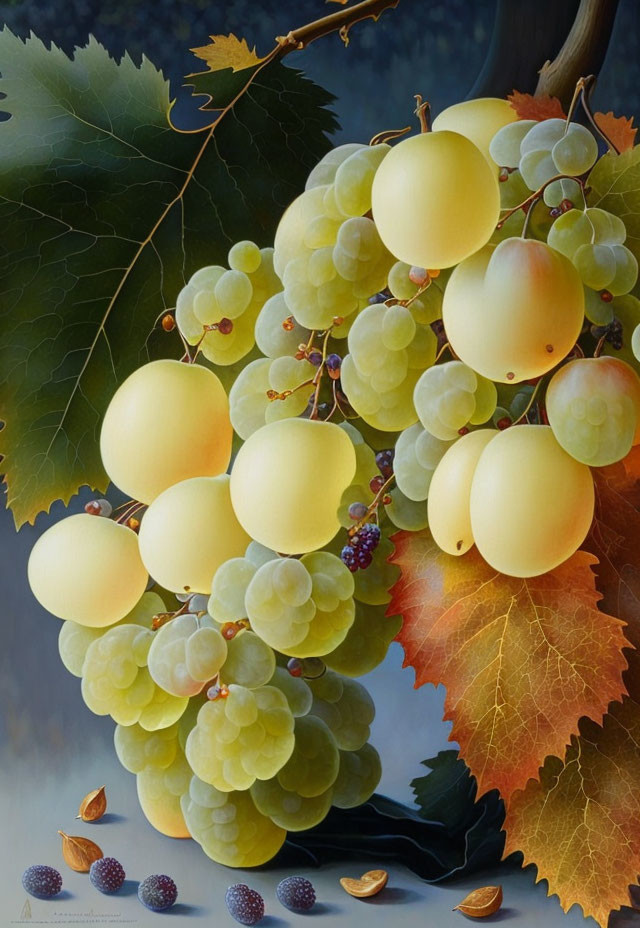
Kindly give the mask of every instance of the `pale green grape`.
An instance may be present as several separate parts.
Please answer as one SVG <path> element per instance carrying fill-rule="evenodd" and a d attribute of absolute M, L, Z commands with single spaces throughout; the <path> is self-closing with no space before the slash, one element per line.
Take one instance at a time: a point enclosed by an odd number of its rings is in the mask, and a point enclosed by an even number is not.
<path fill-rule="evenodd" d="M 443 441 L 453 441 L 469 423 L 478 424 L 490 418 L 497 404 L 497 394 L 495 386 L 492 382 L 482 377 L 461 361 L 451 361 L 430 368 L 422 374 L 416 385 L 414 393 L 414 402 L 417 413 L 424 428 L 434 436 Z"/>
<path fill-rule="evenodd" d="M 624 458 L 640 436 L 640 379 L 634 370 L 622 360 L 610 357 L 576 359 L 563 366 L 552 378 L 547 389 L 546 406 L 550 425 L 559 444 L 578 461 L 591 466 L 605 466 Z"/>
<path fill-rule="evenodd" d="M 346 421 L 339 425 L 349 436 L 353 444 L 356 457 L 356 470 L 352 482 L 343 493 L 338 511 L 338 517 L 343 527 L 350 527 L 353 523 L 349 515 L 349 506 L 356 501 L 368 506 L 373 499 L 374 495 L 369 486 L 370 480 L 377 472 L 377 467 L 375 459 L 375 454 L 363 438 L 359 430 Z"/>
<path fill-rule="evenodd" d="M 269 358 L 275 358 L 288 355 L 294 355 L 299 345 L 307 342 L 310 334 L 308 329 L 304 328 L 292 317 L 284 297 L 284 292 L 280 291 L 266 301 L 257 317 L 255 325 L 255 337 L 257 345 L 261 352 Z M 292 329 L 285 329 L 282 323 L 291 318 Z"/>
<path fill-rule="evenodd" d="M 546 204 L 551 207 L 558 207 L 563 200 L 568 200 L 576 205 L 580 205 L 583 201 L 582 189 L 576 180 L 566 178 L 555 181 L 547 186 L 543 193 L 543 199 Z M 523 197 L 519 203 L 525 198 Z"/>
<path fill-rule="evenodd" d="M 585 315 L 588 320 L 594 324 L 600 326 L 606 326 L 613 320 L 614 316 L 612 303 L 602 299 L 600 293 L 588 287 L 585 287 Z"/>
<path fill-rule="evenodd" d="M 382 341 L 386 349 L 394 351 L 401 351 L 410 345 L 415 335 L 416 325 L 413 315 L 408 308 L 401 306 L 394 306 L 385 315 L 382 324 Z"/>
<path fill-rule="evenodd" d="M 355 752 L 340 751 L 340 769 L 333 790 L 333 806 L 343 809 L 353 808 L 367 801 L 375 791 L 379 783 L 382 771 L 380 758 L 378 753 L 368 742 Z"/>
<path fill-rule="evenodd" d="M 277 688 L 282 691 L 286 698 L 292 713 L 295 718 L 307 715 L 311 708 L 313 700 L 313 695 L 306 681 L 298 677 L 294 677 L 285 669 L 281 667 L 276 667 L 269 685 Z"/>
<path fill-rule="evenodd" d="M 368 569 L 357 571 L 354 577 L 355 585 L 354 598 L 359 602 L 371 605 L 380 605 L 388 603 L 391 598 L 390 589 L 399 577 L 399 568 L 387 560 L 393 552 L 393 544 L 387 537 L 382 536 L 380 542 L 374 551 L 372 563 Z"/>
<path fill-rule="evenodd" d="M 385 658 L 390 644 L 401 628 L 401 619 L 397 616 L 390 617 L 386 615 L 386 606 L 367 606 L 357 601 L 355 620 L 344 641 L 332 652 L 322 658 L 328 667 L 348 677 L 359 677 L 369 672 L 379 665 Z M 369 567 L 366 571 L 359 571 L 359 573 L 367 573 L 376 568 Z"/>
<path fill-rule="evenodd" d="M 519 172 L 527 187 L 531 190 L 536 190 L 558 173 L 549 150 L 532 150 L 522 156 L 519 165 Z"/>
<path fill-rule="evenodd" d="M 330 150 L 318 163 L 312 170 L 309 175 L 305 184 L 306 190 L 319 186 L 330 184 L 334 181 L 336 172 L 341 164 L 354 153 L 367 147 L 360 143 L 346 143 Z"/>
<path fill-rule="evenodd" d="M 615 244 L 623 244 L 626 239 L 626 228 L 622 219 L 614 214 L 600 208 L 594 207 L 586 209 L 584 215 L 588 219 L 593 231 L 593 239 L 595 242 L 614 245 Z"/>
<path fill-rule="evenodd" d="M 268 561 L 277 558 L 276 552 L 268 548 L 256 541 L 251 541 L 246 550 L 245 556 L 251 563 L 257 567 L 261 566 Z"/>
<path fill-rule="evenodd" d="M 349 281 L 360 281 L 367 279 L 366 290 L 370 293 L 383 286 L 386 282 L 389 264 L 392 260 L 384 248 L 373 221 L 365 217 L 354 217 L 340 224 L 336 242 L 331 255 L 333 263 L 340 276 Z M 371 275 L 379 275 L 372 279 Z M 376 289 L 375 284 L 379 285 Z"/>
<path fill-rule="evenodd" d="M 143 813 L 152 826 L 162 834 L 175 838 L 189 838 L 190 833 L 186 825 L 181 807 L 181 797 L 188 794 L 192 773 L 183 752 L 179 749 L 173 762 L 167 767 L 148 766 L 137 775 L 137 794 Z"/>
<path fill-rule="evenodd" d="M 279 851 L 286 837 L 286 831 L 272 822 L 270 818 L 260 813 L 248 791 L 239 792 L 221 791 L 194 776 L 191 780 L 189 791 L 182 797 L 181 804 L 185 822 L 193 838 L 199 843 L 206 854 L 217 863 L 233 867 L 255 867 L 267 862 Z"/>
<path fill-rule="evenodd" d="M 295 725 L 295 746 L 292 755 L 276 776 L 281 786 L 288 791 L 295 792 L 306 798 L 310 798 L 321 795 L 333 784 L 338 774 L 339 766 L 339 754 L 335 739 L 328 727 L 321 719 L 310 715 L 296 719 Z"/>
<path fill-rule="evenodd" d="M 375 707 L 373 701 L 363 685 L 353 680 L 339 675 L 329 669 L 325 675 L 317 680 L 312 680 L 309 684 L 314 695 L 312 714 L 324 721 L 332 733 L 340 750 L 355 751 L 362 747 L 368 739 L 370 731 L 370 725 L 375 715 Z"/>
<path fill-rule="evenodd" d="M 635 285 L 638 275 L 638 265 L 637 260 L 631 251 L 623 245 L 611 245 L 587 244 L 579 247 L 573 257 L 573 262 L 585 285 L 596 290 L 608 289 L 615 297 L 629 292 Z"/>
<path fill-rule="evenodd" d="M 270 403 L 267 392 L 270 388 L 269 371 L 271 362 L 269 358 L 260 358 L 251 362 L 242 369 L 235 380 L 229 393 L 230 417 L 233 428 L 240 437 L 245 440 L 254 432 L 265 424 L 266 411 Z"/>
<path fill-rule="evenodd" d="M 267 781 L 256 781 L 251 788 L 251 796 L 260 812 L 268 816 L 278 826 L 292 832 L 307 830 L 320 823 L 326 816 L 332 806 L 333 792 L 331 788 L 315 797 L 304 797 L 294 790 L 284 789 L 277 777 Z"/>
<path fill-rule="evenodd" d="M 172 765 L 178 750 L 178 724 L 154 731 L 147 731 L 137 724 L 127 725 L 117 725 L 114 734 L 114 742 L 116 753 L 121 764 L 131 773 L 138 774 L 148 767 L 164 769 Z"/>
<path fill-rule="evenodd" d="M 432 475 L 437 465 L 451 443 L 440 439 L 424 429 L 419 422 L 402 432 L 396 441 L 394 463 L 394 470 L 397 486 L 405 496 L 414 501 L 421 501 L 427 498 Z"/>
<path fill-rule="evenodd" d="M 402 261 L 398 261 L 393 264 L 388 273 L 388 278 L 387 285 L 392 294 L 396 299 L 403 300 L 409 300 L 413 298 L 419 288 L 409 277 L 411 266 Z"/>
<path fill-rule="evenodd" d="M 421 501 L 415 501 L 409 498 L 396 486 L 390 490 L 389 495 L 392 501 L 384 508 L 391 522 L 398 528 L 407 531 L 420 531 L 428 526 L 428 517 L 427 500 Z"/>
<path fill-rule="evenodd" d="M 290 261 L 286 266 L 283 277 L 285 299 L 290 312 L 300 325 L 310 329 L 323 330 L 329 328 L 333 323 L 333 319 L 338 316 L 345 318 L 354 313 L 360 307 L 360 301 L 353 293 L 352 283 L 339 275 L 333 263 L 328 268 L 327 276 L 320 285 L 316 286 L 311 282 L 310 275 L 315 267 L 311 263 L 312 254 L 305 254 Z M 327 271 L 327 264 L 322 266 Z"/>
<path fill-rule="evenodd" d="M 373 180 L 379 166 L 391 149 L 388 144 L 382 143 L 377 145 L 363 147 L 346 158 L 338 168 L 334 177 L 335 198 L 338 206 L 344 215 L 352 217 L 358 217 L 362 216 L 371 209 Z"/>
<path fill-rule="evenodd" d="M 234 244 L 229 251 L 228 256 L 228 264 L 231 269 L 242 272 L 246 274 L 251 274 L 258 270 L 262 257 L 259 247 L 252 241 L 244 240 Z"/>
<path fill-rule="evenodd" d="M 290 757 L 294 747 L 294 721 L 285 696 L 278 688 L 266 686 L 251 690 L 232 683 L 227 697 L 208 702 L 199 711 L 196 725 L 187 737 L 186 754 L 194 773 L 204 781 L 223 791 L 247 790 L 256 779 L 268 779 L 276 774 Z"/>
<path fill-rule="evenodd" d="M 326 552 L 316 552 L 302 556 L 300 560 L 285 558 L 269 561 L 259 568 L 249 584 L 245 597 L 247 615 L 255 632 L 270 645 L 283 653 L 302 657 L 323 655 L 334 649 L 345 637 L 354 619 L 355 607 L 353 599 L 354 583 L 351 573 L 339 558 Z"/>
<path fill-rule="evenodd" d="M 551 152 L 553 147 L 563 136 L 565 131 L 566 123 L 565 119 L 553 118 L 534 123 L 524 135 L 521 140 L 520 147 L 520 157 L 524 156 L 529 153 L 537 151 L 544 151 Z"/>
<path fill-rule="evenodd" d="M 565 128 L 565 133 L 554 145 L 552 149 L 553 160 L 558 173 L 567 174 L 577 176 L 587 172 L 594 164 L 598 156 L 598 147 L 596 139 L 587 128 L 577 123 L 571 123 Z"/>
<path fill-rule="evenodd" d="M 222 317 L 237 319 L 246 311 L 253 297 L 253 290 L 249 276 L 238 270 L 229 270 L 224 272 L 215 285 L 215 298 Z M 198 314 L 196 305 L 196 315 Z"/>
<path fill-rule="evenodd" d="M 535 120 L 517 120 L 504 126 L 497 131 L 490 143 L 489 150 L 491 157 L 499 166 L 513 168 L 517 168 L 521 155 L 521 143 L 531 128 L 537 124 Z"/>
<path fill-rule="evenodd" d="M 631 345 L 634 357 L 640 362 L 640 324 L 635 326 L 632 334 Z"/>
<path fill-rule="evenodd" d="M 324 203 L 324 198 L 326 191 L 333 188 L 326 185 L 319 185 L 306 190 L 291 203 L 282 216 L 275 235 L 273 262 L 274 268 L 279 278 L 283 281 L 285 270 L 290 263 L 301 257 L 309 257 L 310 249 L 304 244 L 304 237 L 306 229 L 316 218 L 327 215 Z M 339 213 L 335 218 L 342 219 Z"/>
<path fill-rule="evenodd" d="M 148 655 L 148 667 L 153 680 L 165 691 L 174 695 L 190 697 L 201 691 L 205 682 L 211 679 L 217 674 L 227 656 L 227 643 L 208 616 L 200 618 L 192 613 L 175 617 L 156 631 Z"/>
<path fill-rule="evenodd" d="M 212 589 L 208 604 L 208 610 L 211 616 L 220 623 L 233 622 L 246 617 L 245 598 L 246 590 L 257 569 L 255 565 L 246 557 L 237 557 L 224 562 L 215 573 L 212 584 Z"/>
<path fill-rule="evenodd" d="M 227 658 L 220 672 L 221 678 L 225 684 L 237 684 L 252 689 L 268 684 L 273 676 L 276 667 L 274 651 L 259 637 L 251 631 L 242 631 L 228 642 L 228 651 Z"/>
<path fill-rule="evenodd" d="M 283 400 L 278 399 L 268 403 L 265 412 L 265 421 L 268 423 L 300 415 L 307 406 L 309 396 L 313 389 L 311 385 L 302 389 L 296 389 L 303 383 L 312 379 L 316 372 L 316 368 L 309 362 L 303 359 L 299 360 L 293 357 L 279 357 L 271 361 L 269 369 L 269 388 L 279 393 L 294 391 Z"/>
<path fill-rule="evenodd" d="M 215 286 L 225 272 L 224 268 L 220 266 L 207 266 L 200 269 L 192 275 L 187 286 L 193 289 L 192 309 L 195 317 L 201 325 L 201 335 L 203 326 L 212 324 L 218 321 L 223 315 L 215 297 Z"/>
<path fill-rule="evenodd" d="M 82 693 L 85 703 L 97 715 L 110 715 L 118 724 L 129 725 L 139 722 L 144 728 L 151 729 L 170 726 L 176 722 L 186 707 L 188 700 L 169 695 L 158 689 L 146 666 L 148 653 L 153 639 L 153 632 L 136 625 L 119 625 L 109 630 L 88 647 L 83 667 Z"/>

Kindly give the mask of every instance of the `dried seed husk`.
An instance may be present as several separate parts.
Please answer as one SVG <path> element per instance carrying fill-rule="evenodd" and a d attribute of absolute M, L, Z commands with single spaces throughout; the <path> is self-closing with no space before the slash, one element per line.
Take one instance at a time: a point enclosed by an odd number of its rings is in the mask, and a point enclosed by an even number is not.
<path fill-rule="evenodd" d="M 100 819 L 105 812 L 107 807 L 107 802 L 105 790 L 105 785 L 97 789 L 93 790 L 86 795 L 82 801 L 79 808 L 79 813 L 77 817 L 87 822 L 92 822 Z"/>
<path fill-rule="evenodd" d="M 103 853 L 99 846 L 89 839 L 79 836 L 70 836 L 61 831 L 58 831 L 62 838 L 62 851 L 64 859 L 68 866 L 75 871 L 80 872 L 88 872 L 93 862 L 103 857 Z"/>
<path fill-rule="evenodd" d="M 473 918 L 480 918 L 489 916 L 497 912 L 501 907 L 503 900 L 503 892 L 501 886 L 487 886 L 475 890 L 465 897 L 466 898 L 453 909 Z"/>
<path fill-rule="evenodd" d="M 340 883 L 343 888 L 348 894 L 357 898 L 365 898 L 375 895 L 382 890 L 387 883 L 388 879 L 388 873 L 383 870 L 374 870 L 364 873 L 360 879 L 354 879 L 345 877 L 340 879 Z"/>

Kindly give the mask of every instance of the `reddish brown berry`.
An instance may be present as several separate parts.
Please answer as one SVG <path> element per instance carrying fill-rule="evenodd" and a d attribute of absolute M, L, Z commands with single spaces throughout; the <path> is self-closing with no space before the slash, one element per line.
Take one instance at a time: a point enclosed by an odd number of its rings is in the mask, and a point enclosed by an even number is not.
<path fill-rule="evenodd" d="M 226 335 L 231 333 L 233 329 L 233 323 L 231 319 L 224 317 L 217 324 L 217 329 L 221 334 Z"/>
<path fill-rule="evenodd" d="M 389 495 L 385 495 L 382 500 L 383 505 L 387 506 L 391 504 L 392 502 L 392 497 Z"/>
<path fill-rule="evenodd" d="M 292 316 L 288 316 L 282 323 L 282 328 L 286 331 L 291 331 L 295 328 L 295 324 Z"/>
<path fill-rule="evenodd" d="M 507 428 L 512 424 L 512 420 L 506 416 L 499 419 L 496 424 L 499 430 L 503 430 Z"/>
<path fill-rule="evenodd" d="M 458 430 L 458 434 L 462 436 L 463 436 L 469 433 L 469 429 L 467 426 L 463 426 Z"/>
<path fill-rule="evenodd" d="M 564 214 L 565 213 L 573 209 L 574 205 L 571 200 L 564 198 L 560 204 L 560 208 Z"/>
<path fill-rule="evenodd" d="M 87 503 L 84 508 L 86 513 L 92 515 L 101 515 L 101 508 L 100 504 L 96 499 Z"/>
<path fill-rule="evenodd" d="M 610 291 L 606 290 L 604 290 L 600 293 L 600 297 L 604 302 L 608 303 L 612 302 L 613 298 L 613 296 Z"/>
<path fill-rule="evenodd" d="M 376 475 L 372 477 L 369 483 L 370 490 L 375 494 L 378 493 L 384 484 L 384 478 L 380 475 Z"/>
<path fill-rule="evenodd" d="M 225 622 L 221 627 L 221 634 L 227 641 L 232 640 L 236 636 L 238 632 L 238 628 L 236 622 Z"/>
<path fill-rule="evenodd" d="M 170 332 L 174 330 L 176 326 L 175 318 L 172 314 L 168 313 L 162 319 L 162 327 L 165 332 Z"/>

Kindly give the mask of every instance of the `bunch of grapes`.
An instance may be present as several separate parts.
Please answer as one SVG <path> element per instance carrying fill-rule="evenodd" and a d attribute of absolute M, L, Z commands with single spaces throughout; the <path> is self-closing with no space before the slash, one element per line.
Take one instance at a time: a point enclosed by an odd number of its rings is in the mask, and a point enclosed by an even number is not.
<path fill-rule="evenodd" d="M 63 621 L 58 646 L 66 668 L 81 679 L 82 696 L 92 711 L 115 719 L 115 752 L 136 779 L 141 808 L 157 830 L 173 837 L 192 836 L 213 860 L 232 866 L 259 866 L 278 852 L 287 834 L 320 823 L 331 807 L 352 808 L 372 795 L 381 776 L 380 758 L 369 740 L 375 705 L 357 678 L 380 664 L 401 624 L 389 606 L 399 569 L 391 563 L 394 531 L 429 531 L 445 558 L 462 557 L 473 547 L 496 570 L 515 577 L 538 576 L 564 562 L 582 543 L 593 520 L 594 492 L 590 469 L 621 461 L 640 440 L 640 303 L 631 295 L 638 273 L 622 219 L 585 202 L 585 180 L 597 157 L 597 143 L 587 128 L 562 120 L 519 120 L 506 100 L 475 100 L 451 108 L 436 119 L 432 131 L 389 144 L 339 146 L 313 168 L 304 191 L 284 212 L 271 249 L 243 240 L 229 250 L 228 267 L 201 267 L 176 297 L 176 359 L 148 362 L 123 382 L 110 402 L 99 439 L 103 463 L 112 483 L 131 499 L 116 509 L 102 499 L 51 527 L 34 546 L 29 563 L 29 581 L 38 600 Z M 498 229 L 502 187 L 532 192 L 556 211 L 550 230 L 511 238 Z M 214 368 L 234 364 L 252 352 L 227 394 Z"/>

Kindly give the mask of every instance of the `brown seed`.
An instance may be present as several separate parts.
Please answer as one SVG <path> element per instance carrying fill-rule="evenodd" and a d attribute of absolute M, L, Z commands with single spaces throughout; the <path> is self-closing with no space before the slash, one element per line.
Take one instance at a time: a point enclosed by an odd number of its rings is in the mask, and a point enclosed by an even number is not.
<path fill-rule="evenodd" d="M 503 900 L 503 892 L 501 886 L 487 886 L 475 890 L 466 896 L 464 900 L 455 907 L 453 911 L 457 910 L 470 917 L 477 918 L 487 917 L 497 912 L 501 907 Z"/>
<path fill-rule="evenodd" d="M 171 314 L 166 314 L 162 319 L 162 327 L 165 332 L 169 332 L 173 331 L 176 325 L 174 316 Z"/>
<path fill-rule="evenodd" d="M 81 818 L 83 821 L 90 822 L 98 820 L 106 812 L 107 804 L 105 785 L 97 789 L 93 790 L 84 797 L 80 805 L 77 818 Z"/>
<path fill-rule="evenodd" d="M 58 832 L 62 838 L 62 851 L 64 859 L 68 866 L 75 871 L 80 872 L 88 872 L 92 863 L 104 856 L 102 851 L 99 846 L 89 839 L 79 836 L 70 836 L 59 830 Z"/>
<path fill-rule="evenodd" d="M 344 878 L 340 878 L 340 883 L 343 888 L 348 894 L 357 898 L 363 898 L 370 897 L 377 894 L 386 886 L 388 879 L 388 873 L 383 870 L 373 870 L 365 873 L 360 879 Z"/>

